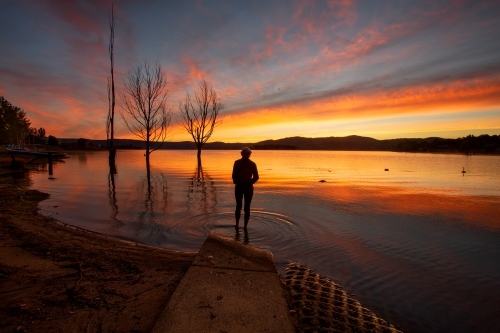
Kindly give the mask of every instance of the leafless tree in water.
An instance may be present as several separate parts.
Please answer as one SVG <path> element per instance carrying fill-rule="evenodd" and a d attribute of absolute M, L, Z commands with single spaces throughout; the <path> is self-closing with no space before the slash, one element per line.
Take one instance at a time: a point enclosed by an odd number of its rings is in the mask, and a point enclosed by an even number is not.
<path fill-rule="evenodd" d="M 192 137 L 197 149 L 198 166 L 201 167 L 201 152 L 202 146 L 206 143 L 213 133 L 215 127 L 221 123 L 219 114 L 223 106 L 214 89 L 211 83 L 204 79 L 199 82 L 199 90 L 194 92 L 194 98 L 187 92 L 185 99 L 179 103 L 179 111 L 182 118 L 182 125 Z"/>
<path fill-rule="evenodd" d="M 114 122 L 115 100 L 114 70 L 114 54 L 113 50 L 114 46 L 114 36 L 115 24 L 114 17 L 113 4 L 112 6 L 109 17 L 110 36 L 108 52 L 109 52 L 111 68 L 111 74 L 108 78 L 107 88 L 108 94 L 108 114 L 106 126 L 106 130 L 109 153 L 109 165 L 111 174 L 117 174 L 116 165 L 116 148 L 114 144 Z"/>
<path fill-rule="evenodd" d="M 166 138 L 171 120 L 172 116 L 172 110 L 166 105 L 167 97 L 167 82 L 158 63 L 152 65 L 146 61 L 142 64 L 138 65 L 129 72 L 124 82 L 124 91 L 121 96 L 122 100 L 122 108 L 121 115 L 129 131 L 146 142 L 146 163 L 148 174 L 150 167 L 150 154 L 161 147 Z"/>

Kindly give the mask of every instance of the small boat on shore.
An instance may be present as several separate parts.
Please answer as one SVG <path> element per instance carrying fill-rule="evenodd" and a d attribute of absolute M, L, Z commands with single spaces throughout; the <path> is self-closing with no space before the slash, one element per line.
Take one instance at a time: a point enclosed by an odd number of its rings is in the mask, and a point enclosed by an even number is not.
<path fill-rule="evenodd" d="M 32 150 L 26 147 L 23 147 L 15 145 L 6 145 L 5 148 L 8 152 L 16 154 L 25 155 L 29 155 L 39 157 L 49 157 L 49 153 L 51 155 L 53 159 L 61 159 L 70 157 L 66 154 L 66 153 L 54 151 L 52 151 Z"/>

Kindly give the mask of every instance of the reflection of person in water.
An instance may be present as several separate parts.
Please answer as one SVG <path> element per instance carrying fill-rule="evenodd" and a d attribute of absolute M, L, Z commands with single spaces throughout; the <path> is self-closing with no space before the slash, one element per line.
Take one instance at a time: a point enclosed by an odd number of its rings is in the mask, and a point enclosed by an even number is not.
<path fill-rule="evenodd" d="M 259 177 L 256 164 L 249 159 L 252 152 L 248 147 L 242 148 L 241 154 L 242 158 L 235 161 L 233 168 L 232 177 L 235 188 L 236 209 L 235 213 L 236 223 L 236 228 L 239 228 L 239 223 L 241 212 L 243 197 L 244 199 L 244 229 L 246 229 L 250 216 L 250 206 L 253 195 L 253 184 L 258 181 Z"/>

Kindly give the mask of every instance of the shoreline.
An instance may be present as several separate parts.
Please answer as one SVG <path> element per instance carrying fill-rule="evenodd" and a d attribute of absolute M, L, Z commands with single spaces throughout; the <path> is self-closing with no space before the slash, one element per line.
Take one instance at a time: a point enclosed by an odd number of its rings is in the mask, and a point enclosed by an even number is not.
<path fill-rule="evenodd" d="M 1 242 L 0 259 L 0 290 L 3 300 L 0 310 L 0 331 L 25 332 L 81 332 L 149 332 L 177 286 L 194 259 L 196 253 L 186 253 L 151 247 L 129 241 L 114 239 L 92 232 L 69 227 L 57 220 L 39 213 L 39 203 L 50 196 L 45 193 L 16 185 L 14 177 L 25 171 L 14 172 L 8 169 L 11 160 L 0 158 L 0 238 Z"/>

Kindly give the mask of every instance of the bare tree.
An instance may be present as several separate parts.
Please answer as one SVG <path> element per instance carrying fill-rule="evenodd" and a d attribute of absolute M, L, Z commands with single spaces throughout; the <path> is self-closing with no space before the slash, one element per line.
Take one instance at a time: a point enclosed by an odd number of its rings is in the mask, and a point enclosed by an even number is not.
<path fill-rule="evenodd" d="M 124 91 L 122 95 L 122 110 L 121 115 L 128 129 L 135 135 L 139 137 L 146 142 L 146 163 L 148 174 L 150 163 L 149 158 L 151 153 L 160 148 L 165 140 L 172 117 L 172 110 L 166 106 L 167 96 L 167 82 L 158 63 L 152 65 L 147 61 L 142 64 L 138 65 L 129 72 L 124 82 Z"/>
<path fill-rule="evenodd" d="M 219 114 L 223 106 L 221 102 L 213 88 L 211 83 L 204 79 L 199 82 L 199 91 L 194 91 L 194 98 L 187 92 L 185 100 L 179 103 L 179 109 L 182 119 L 181 125 L 183 126 L 192 137 L 197 148 L 198 167 L 201 167 L 201 151 L 202 147 L 208 140 L 211 136 L 215 127 L 221 123 L 221 119 L 219 118 Z"/>
<path fill-rule="evenodd" d="M 107 119 L 106 130 L 109 153 L 109 165 L 111 174 L 116 174 L 116 148 L 114 145 L 114 121 L 115 99 L 114 72 L 114 55 L 113 51 L 114 45 L 114 34 L 115 24 L 114 19 L 113 4 L 112 6 L 109 18 L 110 32 L 110 36 L 108 52 L 109 52 L 111 68 L 111 75 L 108 79 L 108 115 Z"/>

